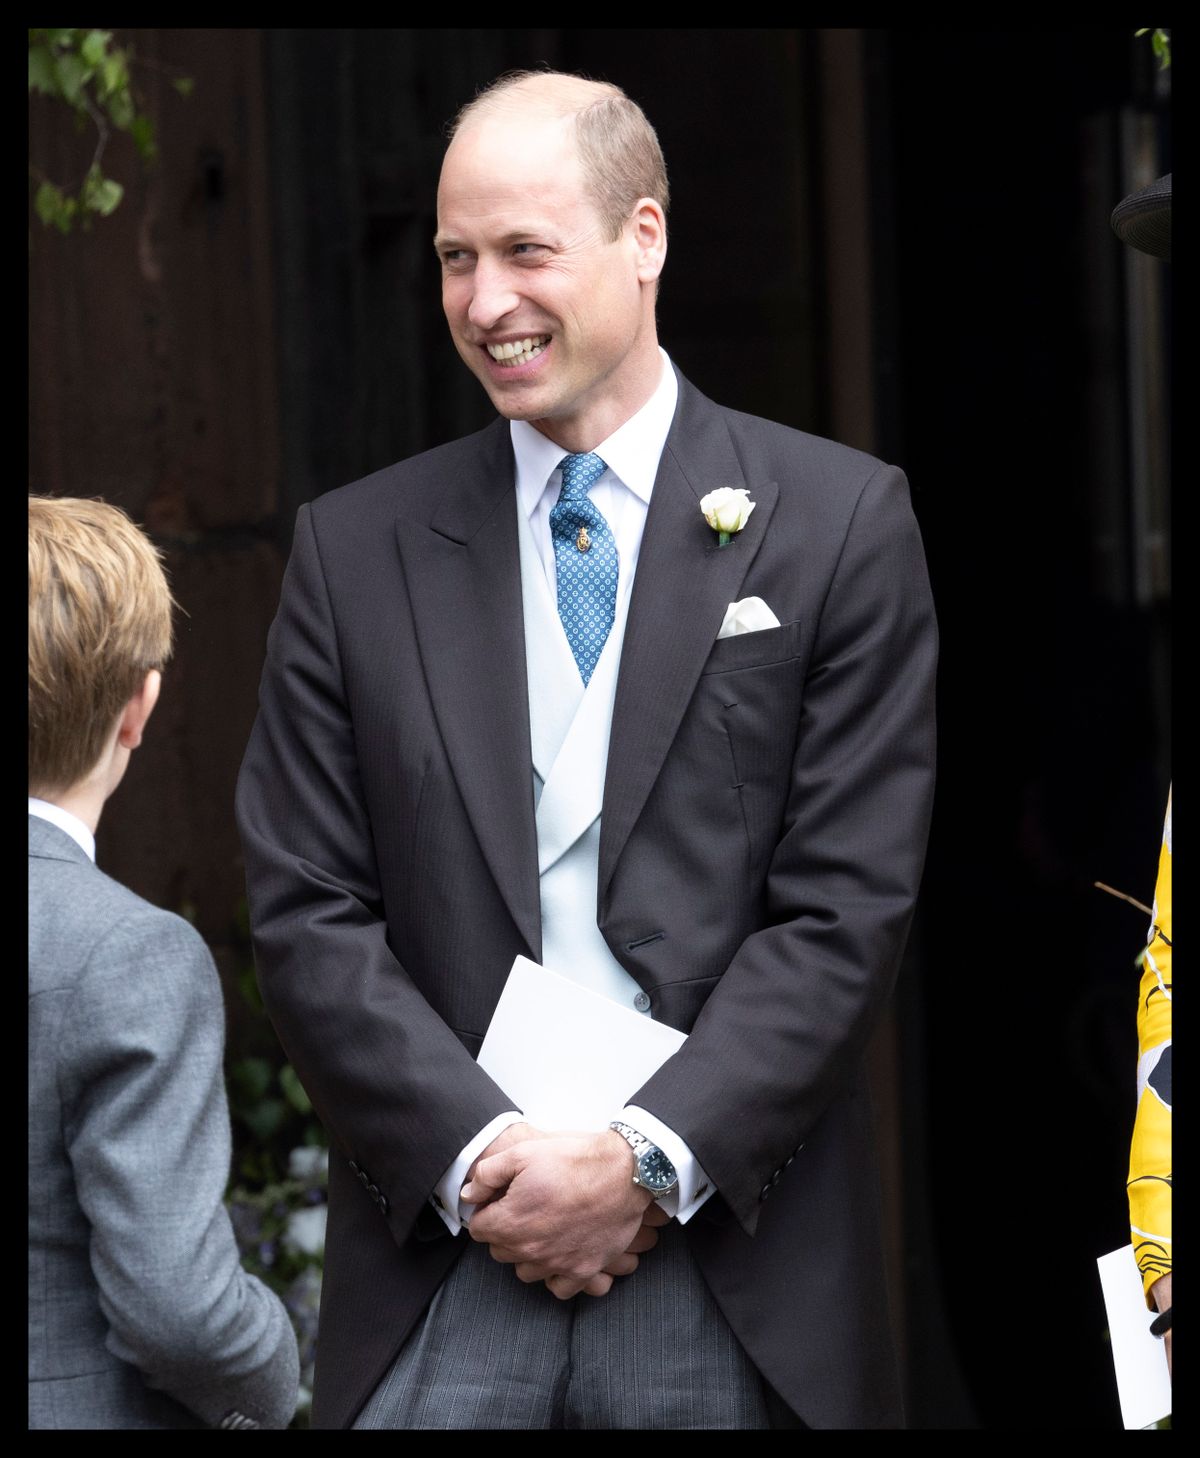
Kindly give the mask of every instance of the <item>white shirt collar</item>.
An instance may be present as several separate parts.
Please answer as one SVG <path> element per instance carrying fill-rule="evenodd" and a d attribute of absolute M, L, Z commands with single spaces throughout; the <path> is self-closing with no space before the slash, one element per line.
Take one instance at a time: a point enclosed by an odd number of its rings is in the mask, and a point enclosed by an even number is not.
<path fill-rule="evenodd" d="M 88 826 L 74 814 L 53 803 L 29 795 L 28 800 L 29 813 L 52 823 L 71 837 L 94 863 L 96 858 L 94 836 Z"/>
<path fill-rule="evenodd" d="M 678 395 L 678 381 L 668 356 L 660 347 L 662 370 L 658 387 L 643 407 L 594 449 L 615 476 L 647 505 L 650 500 L 658 466 L 675 413 Z M 510 430 L 516 463 L 516 485 L 521 506 L 526 516 L 531 518 L 551 477 L 562 459 L 565 451 L 527 421 L 511 421 Z"/>

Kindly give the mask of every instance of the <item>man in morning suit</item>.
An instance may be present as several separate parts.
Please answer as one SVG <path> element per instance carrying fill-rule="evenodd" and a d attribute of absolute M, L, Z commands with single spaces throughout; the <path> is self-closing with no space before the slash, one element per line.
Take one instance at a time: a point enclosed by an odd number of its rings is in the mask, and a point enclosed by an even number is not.
<path fill-rule="evenodd" d="M 330 1205 L 313 1415 L 317 1427 L 634 1428 L 877 1427 L 901 1421 L 882 1270 L 863 1050 L 893 984 L 919 883 L 932 793 L 936 633 L 921 545 L 902 472 L 858 452 L 714 405 L 677 373 L 658 345 L 654 302 L 666 251 L 667 181 L 656 136 L 638 107 L 611 85 L 545 73 L 503 78 L 460 114 L 441 168 L 436 241 L 451 336 L 502 417 L 483 431 L 389 468 L 301 508 L 238 794 L 258 967 L 268 1011 L 332 1138 Z M 689 1035 L 602 1130 L 536 1129 L 474 1059 L 517 954 Z M 710 526 L 700 502 L 716 492 L 732 513 Z"/>
<path fill-rule="evenodd" d="M 222 1066 L 224 1011 L 218 975 L 205 944 L 186 920 L 149 904 L 95 867 L 95 832 L 106 801 L 116 791 L 156 702 L 171 641 L 171 596 L 155 549 L 123 512 L 98 500 L 29 498 L 29 1425 L 31 1429 L 286 1428 L 295 1411 L 299 1371 L 296 1339 L 281 1300 L 242 1268 L 223 1198 L 232 1156 Z"/>

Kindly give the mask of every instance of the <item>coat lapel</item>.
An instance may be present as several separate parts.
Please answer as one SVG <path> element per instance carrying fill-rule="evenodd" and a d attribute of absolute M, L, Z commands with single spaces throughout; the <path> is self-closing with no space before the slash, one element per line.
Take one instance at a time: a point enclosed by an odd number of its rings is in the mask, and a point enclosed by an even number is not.
<path fill-rule="evenodd" d="M 399 522 L 397 532 L 424 670 L 441 735 L 475 834 L 501 893 L 534 959 L 540 958 L 540 909 L 521 584 L 514 491 L 514 467 L 507 421 L 498 421 L 480 436 L 481 458 L 476 472 L 446 486 L 427 525 Z"/>
<path fill-rule="evenodd" d="M 720 410 L 680 377 L 680 399 L 655 482 L 643 538 L 626 627 L 612 722 L 601 825 L 599 889 L 602 907 L 619 856 L 655 782 L 731 602 L 739 598 L 742 581 L 766 533 L 779 491 L 773 482 L 745 478 Z M 699 509 L 700 498 L 719 487 L 748 487 L 755 507 L 744 530 L 722 549 Z"/>

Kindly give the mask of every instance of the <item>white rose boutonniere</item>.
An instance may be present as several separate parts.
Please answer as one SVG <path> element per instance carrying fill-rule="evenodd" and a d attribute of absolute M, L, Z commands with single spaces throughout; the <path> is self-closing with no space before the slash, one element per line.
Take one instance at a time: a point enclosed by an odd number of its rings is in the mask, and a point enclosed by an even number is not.
<path fill-rule="evenodd" d="M 756 504 L 749 499 L 748 489 L 726 487 L 710 492 L 701 499 L 700 507 L 709 526 L 718 533 L 718 546 L 722 547 L 728 544 L 734 535 L 742 531 Z"/>

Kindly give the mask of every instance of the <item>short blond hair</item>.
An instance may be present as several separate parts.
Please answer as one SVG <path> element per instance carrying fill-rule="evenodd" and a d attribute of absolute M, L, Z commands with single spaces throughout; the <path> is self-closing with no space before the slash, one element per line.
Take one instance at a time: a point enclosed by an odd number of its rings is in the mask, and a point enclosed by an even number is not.
<path fill-rule="evenodd" d="M 124 511 L 99 499 L 29 496 L 29 791 L 58 793 L 82 781 L 95 766 L 122 711 L 152 669 L 161 669 L 171 656 L 173 600 L 157 549 Z"/>
<path fill-rule="evenodd" d="M 569 73 L 525 70 L 506 74 L 493 82 L 462 108 L 449 128 L 450 141 L 468 123 L 495 113 L 540 112 L 550 117 L 574 117 L 576 147 L 598 211 L 611 240 L 616 240 L 640 198 L 652 197 L 666 214 L 669 204 L 669 188 L 665 163 L 657 135 L 641 108 L 617 86 Z"/>

